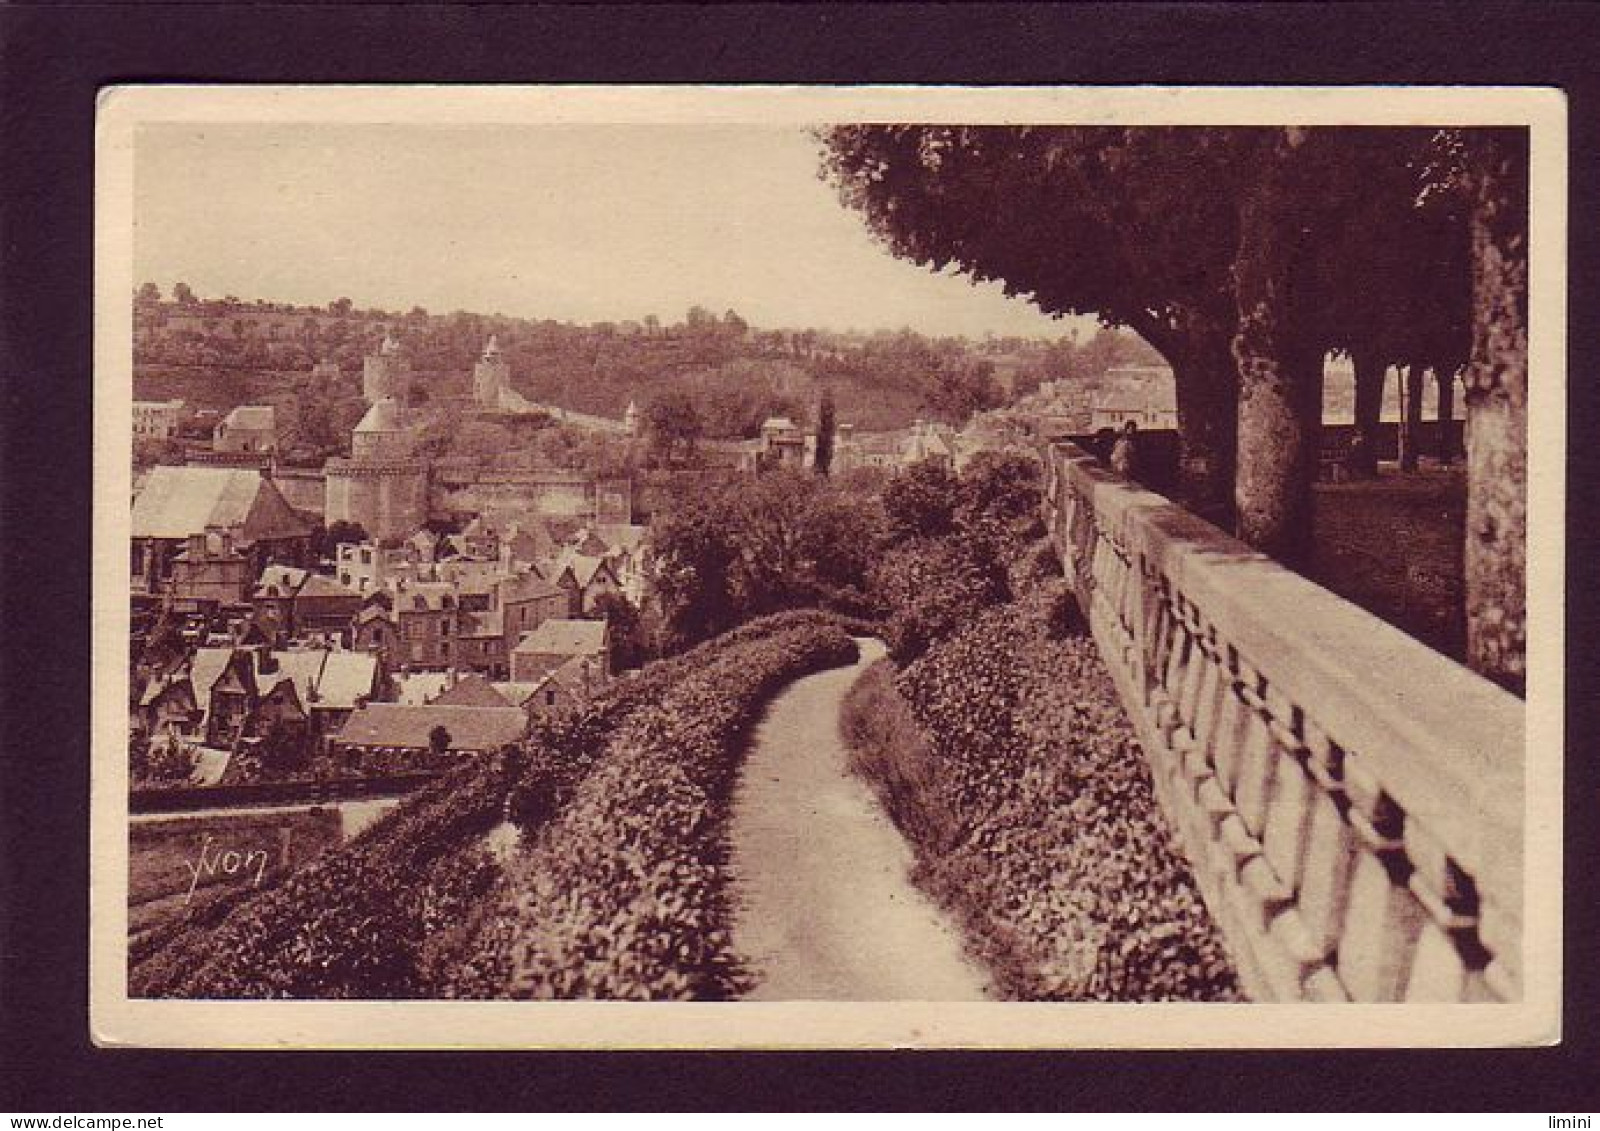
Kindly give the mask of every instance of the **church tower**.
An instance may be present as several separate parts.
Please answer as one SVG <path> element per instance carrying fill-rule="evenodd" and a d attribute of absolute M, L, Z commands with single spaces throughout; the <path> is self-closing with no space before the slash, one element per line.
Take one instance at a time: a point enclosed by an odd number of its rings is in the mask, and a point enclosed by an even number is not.
<path fill-rule="evenodd" d="M 635 402 L 631 398 L 624 413 L 623 422 L 626 434 L 632 437 L 639 435 L 639 412 Z"/>
<path fill-rule="evenodd" d="M 474 369 L 474 400 L 479 407 L 498 410 L 501 406 L 501 392 L 509 388 L 509 366 L 499 349 L 496 336 L 491 335 L 481 357 Z"/>
<path fill-rule="evenodd" d="M 387 331 L 377 354 L 365 356 L 363 374 L 363 397 L 370 404 L 388 398 L 394 398 L 403 404 L 409 399 L 411 376 L 410 360 L 397 340 Z"/>

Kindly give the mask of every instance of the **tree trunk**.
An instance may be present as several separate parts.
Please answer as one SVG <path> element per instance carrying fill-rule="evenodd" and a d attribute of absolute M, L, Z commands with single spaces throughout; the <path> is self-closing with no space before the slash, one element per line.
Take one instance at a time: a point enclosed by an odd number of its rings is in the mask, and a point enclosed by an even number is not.
<path fill-rule="evenodd" d="M 1179 501 L 1194 514 L 1226 530 L 1233 528 L 1234 492 L 1238 430 L 1238 377 L 1227 330 L 1215 330 L 1190 337 L 1182 358 L 1174 361 L 1180 448 L 1180 478 Z"/>
<path fill-rule="evenodd" d="M 1399 438 L 1399 457 L 1400 469 L 1405 472 L 1415 472 L 1418 466 L 1418 452 L 1422 414 L 1422 401 L 1424 369 L 1421 365 L 1414 363 L 1406 368 L 1403 380 L 1403 410 Z"/>
<path fill-rule="evenodd" d="M 1480 673 L 1521 694 L 1525 683 L 1525 618 L 1527 402 L 1527 192 L 1526 135 L 1519 132 L 1499 131 L 1489 137 L 1475 139 L 1473 158 L 1472 270 L 1473 348 L 1465 379 L 1468 498 L 1464 557 L 1468 664 Z"/>
<path fill-rule="evenodd" d="M 1454 416 L 1455 367 L 1446 366 L 1437 369 L 1439 434 L 1438 455 L 1441 464 L 1447 466 L 1453 463 L 1457 449 Z"/>
<path fill-rule="evenodd" d="M 1388 366 L 1380 354 L 1371 350 L 1358 350 L 1353 357 L 1355 385 L 1355 431 L 1361 441 L 1349 471 L 1360 477 L 1369 478 L 1376 475 L 1381 434 L 1381 408 Z"/>
<path fill-rule="evenodd" d="M 1240 245 L 1234 265 L 1235 294 L 1240 316 L 1233 349 L 1239 372 L 1239 424 L 1236 486 L 1237 530 L 1242 540 L 1290 565 L 1308 561 L 1312 546 L 1313 485 L 1320 452 L 1323 350 L 1293 324 L 1295 243 L 1301 226 L 1290 219 L 1291 204 L 1278 183 L 1279 169 L 1295 143 L 1288 133 L 1257 184 L 1246 197 L 1241 212 Z"/>

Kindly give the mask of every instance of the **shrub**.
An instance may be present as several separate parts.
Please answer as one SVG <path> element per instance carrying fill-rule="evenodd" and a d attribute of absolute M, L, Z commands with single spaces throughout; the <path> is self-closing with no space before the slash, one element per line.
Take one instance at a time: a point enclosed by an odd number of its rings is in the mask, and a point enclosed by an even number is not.
<path fill-rule="evenodd" d="M 741 981 L 730 943 L 722 861 L 728 802 L 746 734 L 771 692 L 801 675 L 854 660 L 857 647 L 839 627 L 814 613 L 794 613 L 745 627 L 715 642 L 656 699 L 621 721 L 590 774 L 578 785 L 569 804 L 533 839 L 523 860 L 512 867 L 493 928 L 482 933 L 470 960 L 475 967 L 507 968 L 509 995 L 521 998 L 715 999 L 733 995 Z"/>
<path fill-rule="evenodd" d="M 1066 585 L 1057 582 L 1018 602 L 990 610 L 930 649 L 892 681 L 874 671 L 862 681 L 847 712 L 845 735 L 856 748 L 856 763 L 877 785 L 893 817 L 918 849 L 920 881 L 964 922 L 969 936 L 1010 996 L 1025 999 L 1133 1001 L 1233 999 L 1238 993 L 1235 978 L 1185 861 L 1155 801 L 1147 767 L 1116 693 L 1087 635 L 1056 639 L 1046 622 Z"/>
<path fill-rule="evenodd" d="M 130 946 L 130 993 L 144 997 L 306 998 L 505 997 L 522 985 L 586 996 L 673 996 L 724 993 L 732 978 L 725 929 L 705 925 L 721 917 L 716 835 L 745 732 L 772 691 L 802 674 L 853 660 L 857 650 L 835 617 L 806 609 L 755 621 L 679 657 L 648 665 L 633 677 L 617 681 L 580 710 L 540 723 L 531 739 L 515 752 L 462 764 L 341 847 L 256 890 L 200 901 L 169 927 Z M 639 859 L 651 861 L 648 885 L 672 944 L 647 962 L 627 946 L 604 951 L 603 970 L 571 948 L 555 952 L 575 968 L 557 972 L 513 957 L 548 953 L 538 941 L 564 923 L 578 940 L 629 922 L 646 948 L 652 923 L 641 903 L 619 908 L 606 892 L 608 869 L 627 871 Z M 566 918 L 516 913 L 532 890 L 559 902 L 570 889 L 589 901 Z M 511 879 L 502 860 L 515 849 L 515 828 L 532 848 Z"/>
<path fill-rule="evenodd" d="M 890 551 L 873 572 L 872 587 L 879 603 L 889 611 L 884 634 L 893 658 L 904 663 L 921 654 L 931 643 L 944 638 L 982 609 L 1007 599 L 1007 587 L 1003 568 L 997 559 L 983 556 L 966 542 L 953 538 L 912 540 Z"/>

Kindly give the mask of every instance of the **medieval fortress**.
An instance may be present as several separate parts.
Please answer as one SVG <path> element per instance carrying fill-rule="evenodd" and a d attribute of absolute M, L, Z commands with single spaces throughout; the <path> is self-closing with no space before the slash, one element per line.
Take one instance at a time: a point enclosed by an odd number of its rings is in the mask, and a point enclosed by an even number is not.
<path fill-rule="evenodd" d="M 453 509 L 482 510 L 486 504 L 526 504 L 536 511 L 612 521 L 628 521 L 626 494 L 570 472 L 476 472 L 467 476 L 436 471 L 416 450 L 421 422 L 410 405 L 413 367 L 403 346 L 388 333 L 377 351 L 363 359 L 362 392 L 370 407 L 352 434 L 350 457 L 329 459 L 323 471 L 325 487 L 325 522 L 356 522 L 378 541 L 402 539 L 416 531 L 430 516 L 430 492 Z M 491 336 L 473 371 L 473 402 L 480 414 L 523 415 L 544 412 L 563 422 L 630 436 L 637 431 L 637 414 L 632 405 L 625 422 L 593 417 L 527 401 L 510 387 L 510 369 L 495 337 Z"/>

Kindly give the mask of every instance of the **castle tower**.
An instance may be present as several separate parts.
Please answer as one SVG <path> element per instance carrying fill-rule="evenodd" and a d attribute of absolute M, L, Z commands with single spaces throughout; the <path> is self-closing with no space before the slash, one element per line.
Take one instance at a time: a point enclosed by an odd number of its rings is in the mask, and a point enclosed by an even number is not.
<path fill-rule="evenodd" d="M 498 409 L 501 404 L 501 391 L 509 388 L 509 366 L 500 352 L 496 336 L 491 335 L 481 357 L 474 369 L 474 397 L 476 404 L 483 408 Z"/>
<path fill-rule="evenodd" d="M 365 356 L 363 374 L 363 397 L 371 404 L 390 396 L 403 403 L 409 398 L 411 375 L 410 360 L 397 340 L 387 331 L 377 354 Z"/>
<path fill-rule="evenodd" d="M 344 521 L 359 523 L 372 538 L 380 540 L 403 539 L 417 530 L 427 518 L 427 463 L 414 455 L 412 431 L 405 409 L 393 396 L 377 399 L 353 432 L 350 459 L 330 459 L 325 468 L 327 522 Z"/>

